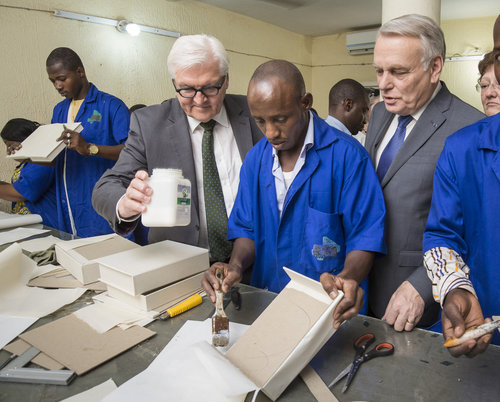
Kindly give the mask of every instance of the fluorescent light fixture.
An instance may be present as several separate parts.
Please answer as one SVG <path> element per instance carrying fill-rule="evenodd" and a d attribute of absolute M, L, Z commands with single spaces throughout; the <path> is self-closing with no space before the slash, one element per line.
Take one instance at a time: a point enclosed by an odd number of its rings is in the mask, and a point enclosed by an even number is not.
<path fill-rule="evenodd" d="M 119 21 L 116 27 L 119 32 L 125 33 L 125 32 L 132 36 L 137 36 L 140 34 L 141 30 L 140 26 L 134 23 L 124 20 L 120 20 L 122 21 Z"/>
<path fill-rule="evenodd" d="M 54 12 L 54 16 L 68 19 L 114 26 L 121 32 L 127 32 L 133 36 L 137 36 L 141 31 L 171 37 L 181 37 L 180 33 L 133 23 L 126 20 L 117 20 L 81 14 L 56 9 Z"/>

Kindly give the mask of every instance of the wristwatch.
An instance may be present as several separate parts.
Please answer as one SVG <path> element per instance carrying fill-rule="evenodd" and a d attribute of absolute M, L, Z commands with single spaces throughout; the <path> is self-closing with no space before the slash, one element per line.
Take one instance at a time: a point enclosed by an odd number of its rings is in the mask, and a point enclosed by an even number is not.
<path fill-rule="evenodd" d="M 98 154 L 99 150 L 99 147 L 98 149 L 97 145 L 90 143 L 88 147 L 89 155 L 90 156 L 94 156 Z"/>

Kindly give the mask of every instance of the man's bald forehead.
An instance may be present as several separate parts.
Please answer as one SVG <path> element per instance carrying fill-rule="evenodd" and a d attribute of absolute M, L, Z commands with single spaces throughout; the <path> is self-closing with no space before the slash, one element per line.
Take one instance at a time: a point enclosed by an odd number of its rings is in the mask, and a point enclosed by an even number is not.
<path fill-rule="evenodd" d="M 259 66 L 255 71 L 250 81 L 250 85 L 256 84 L 262 82 L 271 80 L 276 78 L 287 83 L 295 89 L 299 96 L 305 95 L 305 85 L 303 77 L 298 68 L 293 64 L 284 60 L 271 60 Z"/>

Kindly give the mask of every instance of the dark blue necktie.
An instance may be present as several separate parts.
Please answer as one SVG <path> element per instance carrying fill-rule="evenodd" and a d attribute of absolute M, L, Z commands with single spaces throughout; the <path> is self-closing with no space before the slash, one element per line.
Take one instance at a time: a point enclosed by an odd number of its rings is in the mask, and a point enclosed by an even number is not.
<path fill-rule="evenodd" d="M 380 181 L 382 181 L 394 158 L 404 141 L 406 133 L 406 127 L 412 120 L 412 115 L 406 116 L 399 116 L 398 126 L 393 136 L 385 148 L 381 155 L 377 169 L 377 174 Z"/>

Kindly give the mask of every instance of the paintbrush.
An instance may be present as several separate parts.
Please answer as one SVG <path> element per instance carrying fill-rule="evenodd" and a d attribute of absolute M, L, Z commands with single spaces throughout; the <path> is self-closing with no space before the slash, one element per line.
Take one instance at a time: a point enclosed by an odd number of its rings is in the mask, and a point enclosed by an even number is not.
<path fill-rule="evenodd" d="M 224 277 L 223 268 L 217 268 L 215 275 L 219 282 L 219 290 L 216 290 L 216 310 L 214 315 L 212 318 L 212 345 L 216 347 L 220 347 L 227 346 L 229 342 L 229 321 L 224 311 L 223 303 L 223 299 L 222 284 Z"/>
<path fill-rule="evenodd" d="M 488 333 L 491 333 L 495 331 L 495 329 L 500 328 L 500 320 L 496 320 L 488 323 L 483 324 L 475 328 L 468 329 L 460 338 L 453 338 L 455 337 L 449 339 L 444 343 L 444 347 L 453 347 L 462 344 L 468 340 L 472 339 L 476 339 Z"/>

